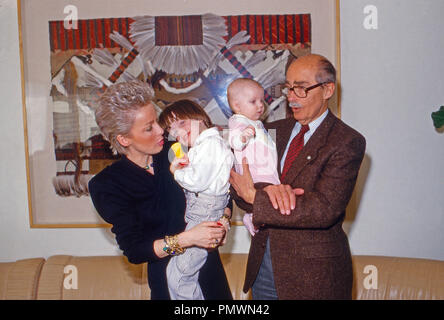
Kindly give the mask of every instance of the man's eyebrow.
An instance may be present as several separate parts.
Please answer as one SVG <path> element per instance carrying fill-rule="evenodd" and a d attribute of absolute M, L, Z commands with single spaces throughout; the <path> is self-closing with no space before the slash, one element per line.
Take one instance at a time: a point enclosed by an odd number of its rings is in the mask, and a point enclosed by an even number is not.
<path fill-rule="evenodd" d="M 304 81 L 294 81 L 292 84 L 292 85 L 296 85 L 300 86 L 301 85 L 305 85 L 309 83 L 310 82 Z M 285 84 L 290 85 L 290 82 L 289 81 L 285 81 Z"/>

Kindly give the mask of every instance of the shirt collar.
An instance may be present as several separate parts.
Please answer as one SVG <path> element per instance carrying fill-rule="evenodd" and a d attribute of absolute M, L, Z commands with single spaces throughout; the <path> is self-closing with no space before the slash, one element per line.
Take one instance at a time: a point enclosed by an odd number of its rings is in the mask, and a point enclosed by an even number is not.
<path fill-rule="evenodd" d="M 308 124 L 309 126 L 310 132 L 313 134 L 326 117 L 329 111 L 328 108 L 322 115 Z"/>

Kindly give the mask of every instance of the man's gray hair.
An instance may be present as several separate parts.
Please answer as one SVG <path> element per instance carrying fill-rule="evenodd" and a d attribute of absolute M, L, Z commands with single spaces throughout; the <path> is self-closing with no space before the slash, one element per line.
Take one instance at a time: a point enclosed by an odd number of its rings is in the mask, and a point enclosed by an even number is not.
<path fill-rule="evenodd" d="M 327 59 L 323 57 L 322 57 L 319 62 L 319 69 L 315 77 L 315 80 L 319 83 L 323 83 L 327 82 L 336 83 L 336 70 L 332 63 Z"/>

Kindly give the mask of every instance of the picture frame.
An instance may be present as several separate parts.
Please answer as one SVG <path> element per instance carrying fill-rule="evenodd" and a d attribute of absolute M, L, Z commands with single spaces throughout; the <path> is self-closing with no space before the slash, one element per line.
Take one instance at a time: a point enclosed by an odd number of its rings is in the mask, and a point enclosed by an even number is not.
<path fill-rule="evenodd" d="M 294 35 L 300 36 L 309 47 L 302 45 L 297 48 L 298 52 L 312 52 L 322 54 L 335 64 L 338 75 L 337 93 L 331 101 L 330 109 L 340 117 L 340 50 L 339 27 L 339 0 L 276 0 L 271 8 L 267 0 L 246 1 L 227 0 L 222 3 L 216 1 L 200 0 L 187 1 L 181 0 L 160 1 L 132 0 L 124 2 L 113 0 L 74 0 L 69 2 L 56 0 L 17 0 L 19 27 L 22 85 L 23 113 L 28 189 L 29 219 L 31 228 L 96 228 L 111 227 L 97 214 L 85 187 L 89 178 L 116 159 L 100 136 L 100 132 L 95 128 L 92 112 L 85 106 L 92 95 L 91 90 L 85 93 L 82 86 L 70 84 L 69 80 L 84 81 L 79 79 L 91 70 L 80 65 L 77 60 L 87 59 L 89 52 L 95 59 L 93 49 L 109 49 L 110 54 L 123 64 L 130 51 L 116 45 L 108 35 L 114 31 L 121 31 L 130 26 L 122 24 L 123 18 L 132 19 L 142 16 L 161 17 L 183 17 L 211 15 L 231 22 L 226 40 L 245 29 L 244 23 L 262 21 L 262 39 L 266 39 L 265 30 L 270 30 L 270 38 L 279 36 L 279 32 L 288 32 L 293 25 Z M 209 90 L 200 93 L 198 98 L 192 89 L 175 92 L 172 88 L 168 97 L 159 94 L 158 100 L 161 110 L 163 102 L 167 103 L 172 95 L 204 99 Z M 232 47 L 246 55 L 259 50 L 260 40 L 257 32 L 253 41 Z M 73 129 L 77 124 L 68 115 L 73 105 L 77 105 L 86 115 L 77 116 L 86 126 Z M 279 54 L 287 48 L 270 40 L 269 50 Z M 235 225 L 242 225 L 242 211 L 235 206 L 233 221 Z M 100 73 L 105 74 L 110 70 L 97 65 L 93 70 L 100 81 Z M 222 109 L 213 108 L 218 112 L 215 123 L 219 125 L 224 114 Z M 308 22 L 310 31 L 309 38 L 304 38 L 303 31 Z M 224 66 L 219 62 L 219 69 L 233 69 L 234 64 Z M 283 111 L 274 113 L 275 118 L 284 117 Z M 98 21 L 104 22 L 102 28 L 93 25 Z M 196 83 L 194 72 L 189 81 Z M 67 33 L 65 29 L 83 31 Z M 241 55 L 235 55 L 242 65 Z M 140 70 L 133 71 L 137 77 Z M 295 47 L 297 41 L 290 40 Z M 86 20 L 92 25 L 86 27 Z M 89 48 L 82 47 L 81 41 Z M 92 155 L 97 149 L 101 152 Z M 73 24 L 78 21 L 77 29 Z M 98 40 L 102 35 L 102 44 Z M 222 60 L 229 60 L 225 55 Z M 253 31 L 249 35 L 253 39 Z M 80 143 L 73 142 L 76 138 Z"/>

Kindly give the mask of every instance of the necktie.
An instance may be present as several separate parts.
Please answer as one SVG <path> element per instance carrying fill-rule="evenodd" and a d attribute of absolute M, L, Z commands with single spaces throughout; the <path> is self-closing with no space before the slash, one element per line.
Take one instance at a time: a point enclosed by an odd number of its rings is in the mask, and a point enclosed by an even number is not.
<path fill-rule="evenodd" d="M 303 125 L 300 130 L 298 134 L 294 137 L 290 144 L 286 157 L 284 164 L 283 170 L 282 171 L 281 180 L 283 180 L 289 169 L 292 163 L 296 158 L 302 149 L 304 145 L 304 137 L 305 133 L 309 130 L 309 126 L 307 125 Z"/>

